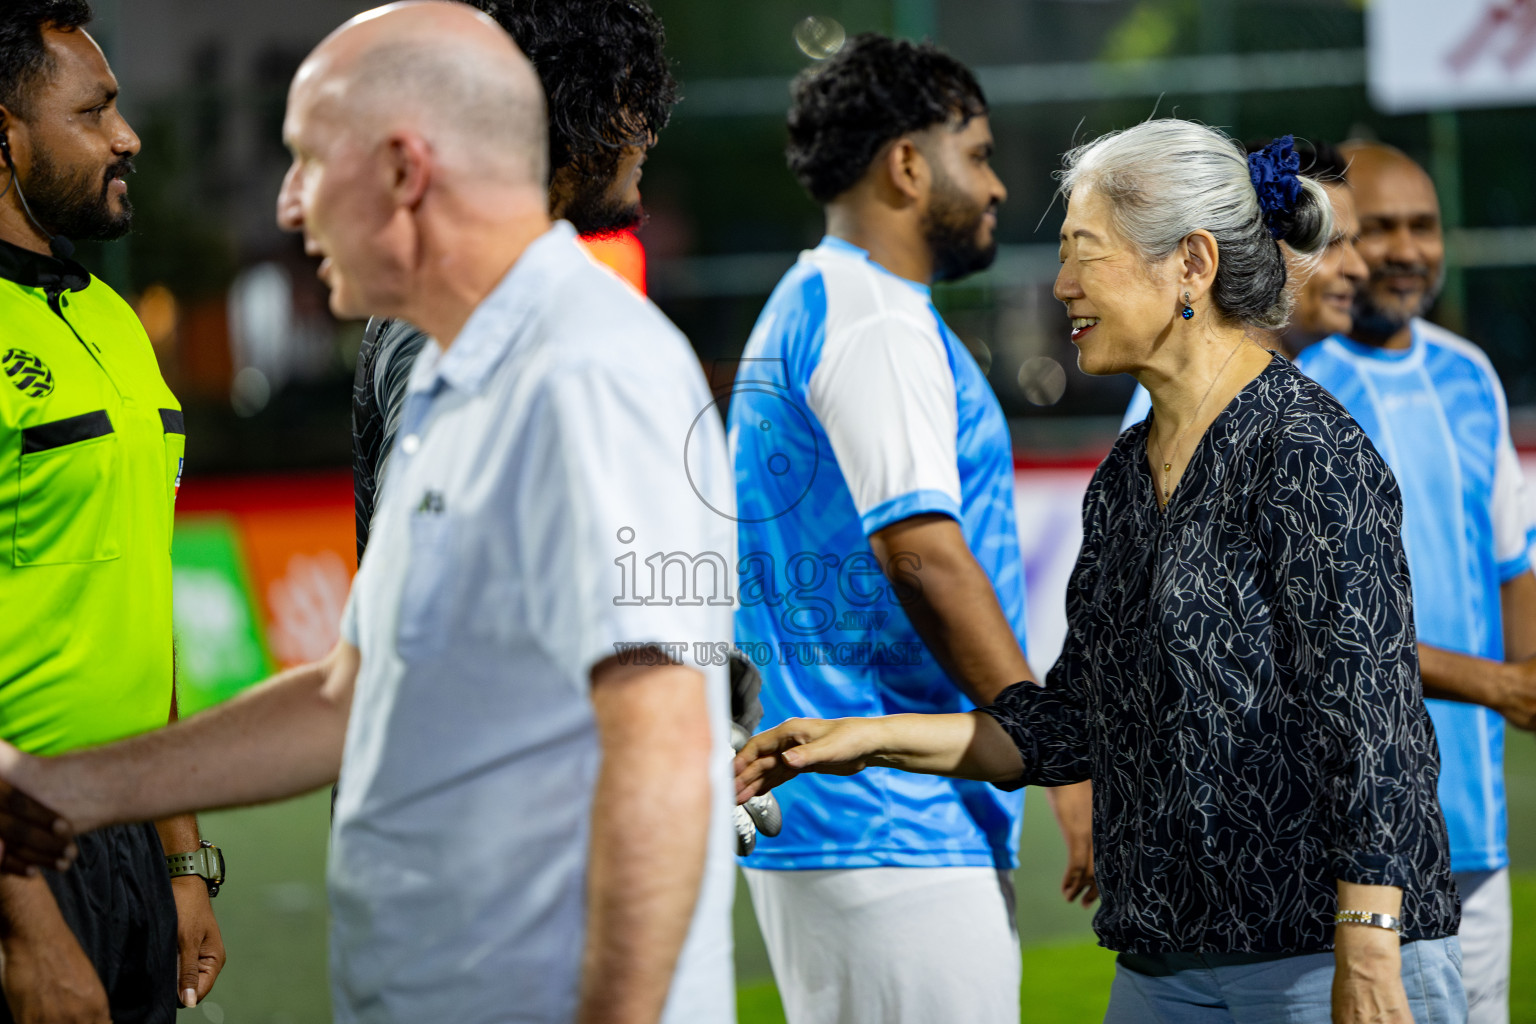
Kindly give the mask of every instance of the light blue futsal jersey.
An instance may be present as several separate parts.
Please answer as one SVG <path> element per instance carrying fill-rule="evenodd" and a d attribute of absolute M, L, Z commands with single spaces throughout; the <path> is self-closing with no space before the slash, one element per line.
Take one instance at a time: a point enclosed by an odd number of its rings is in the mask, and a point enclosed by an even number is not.
<path fill-rule="evenodd" d="M 926 287 L 896 276 L 871 261 L 864 250 L 830 236 L 801 258 L 775 289 L 746 347 L 729 410 L 729 434 L 737 484 L 741 579 L 735 634 L 740 647 L 762 667 L 765 729 L 788 718 L 958 712 L 974 706 L 945 674 L 909 621 L 871 550 L 867 535 L 920 513 L 953 516 L 991 583 L 1022 650 L 1025 626 L 1025 587 L 1014 512 L 1012 448 L 1006 419 L 979 366 L 938 316 Z M 849 778 L 805 774 L 777 791 L 785 816 L 781 836 L 761 839 L 747 865 L 767 869 L 959 866 L 1013 867 L 1023 793 L 1004 793 L 989 785 L 875 768 Z"/>
<path fill-rule="evenodd" d="M 1408 350 L 1382 350 L 1335 335 L 1301 352 L 1295 364 L 1338 398 L 1370 438 L 1396 475 L 1404 501 L 1404 542 L 1411 571 L 1417 633 L 1421 643 L 1498 661 L 1504 659 L 1500 586 L 1530 568 L 1528 526 L 1520 467 L 1509 435 L 1507 405 L 1501 383 L 1484 353 L 1470 342 L 1425 321 L 1415 320 Z M 1468 703 L 1428 700 L 1443 763 L 1439 794 L 1450 835 L 1453 872 L 1493 870 L 1508 865 L 1503 767 L 1504 723 L 1496 712 Z"/>

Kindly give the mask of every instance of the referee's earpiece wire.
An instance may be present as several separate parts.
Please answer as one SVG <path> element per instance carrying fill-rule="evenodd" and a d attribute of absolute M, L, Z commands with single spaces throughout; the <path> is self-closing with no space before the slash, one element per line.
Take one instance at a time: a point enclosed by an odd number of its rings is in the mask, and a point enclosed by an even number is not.
<path fill-rule="evenodd" d="M 4 198 L 15 184 L 17 177 L 17 173 L 10 152 L 7 134 L 0 130 L 0 155 L 10 173 L 4 189 L 0 191 L 0 199 Z M 18 197 L 21 194 L 18 189 Z"/>
<path fill-rule="evenodd" d="M 64 236 L 55 234 L 44 228 L 32 212 L 19 183 L 19 175 L 10 151 L 7 134 L 0 130 L 0 154 L 10 171 L 10 179 L 4 190 L 0 190 L 0 200 L 14 187 L 23 213 L 32 226 L 48 240 L 51 253 L 59 260 L 69 260 L 74 252 L 74 244 Z"/>

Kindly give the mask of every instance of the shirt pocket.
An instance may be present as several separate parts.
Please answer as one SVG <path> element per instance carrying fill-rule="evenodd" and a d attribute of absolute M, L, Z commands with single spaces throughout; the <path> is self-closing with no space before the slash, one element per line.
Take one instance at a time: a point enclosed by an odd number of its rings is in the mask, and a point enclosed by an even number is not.
<path fill-rule="evenodd" d="M 23 429 L 13 541 L 13 564 L 17 567 L 105 561 L 119 557 L 118 484 L 122 458 L 119 441 L 106 411 L 96 411 Z"/>
<path fill-rule="evenodd" d="M 403 660 L 412 661 L 433 655 L 444 646 L 444 631 L 449 618 L 449 606 L 453 596 L 452 540 L 454 531 L 453 517 L 445 513 L 418 513 L 412 515 L 409 524 L 409 552 L 400 601 L 397 629 L 397 652 Z"/>
<path fill-rule="evenodd" d="M 164 431 L 164 447 L 168 493 L 168 542 L 173 534 L 175 506 L 183 473 L 186 439 L 183 412 L 176 409 L 160 409 L 159 413 Z"/>

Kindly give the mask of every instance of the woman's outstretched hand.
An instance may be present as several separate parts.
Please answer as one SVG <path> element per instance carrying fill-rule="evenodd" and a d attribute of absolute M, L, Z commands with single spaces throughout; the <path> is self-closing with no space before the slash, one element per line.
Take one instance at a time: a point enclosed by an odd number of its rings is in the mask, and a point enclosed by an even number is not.
<path fill-rule="evenodd" d="M 735 757 L 737 802 L 742 803 L 754 796 L 765 793 L 804 771 L 851 776 L 868 766 L 871 758 L 879 749 L 877 738 L 880 719 L 853 718 L 830 720 L 797 718 L 788 720 L 776 727 L 751 738 Z"/>
<path fill-rule="evenodd" d="M 818 719 L 791 719 L 750 739 L 734 759 L 738 804 L 770 790 L 803 772 L 850 775 L 872 766 L 895 768 L 910 772 L 991 781 L 1017 780 L 1024 766 L 1016 744 L 993 718 L 981 711 L 936 715 L 905 714 L 872 718 Z"/>

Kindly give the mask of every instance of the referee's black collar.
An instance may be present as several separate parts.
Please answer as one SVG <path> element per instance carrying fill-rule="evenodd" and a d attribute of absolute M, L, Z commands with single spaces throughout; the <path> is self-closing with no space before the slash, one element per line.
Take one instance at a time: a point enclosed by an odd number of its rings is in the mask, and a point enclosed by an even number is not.
<path fill-rule="evenodd" d="M 60 260 L 49 255 L 40 254 L 0 239 L 0 278 L 11 280 L 25 287 L 39 288 L 55 294 L 65 291 L 83 291 L 90 285 L 90 273 L 75 260 Z"/>

